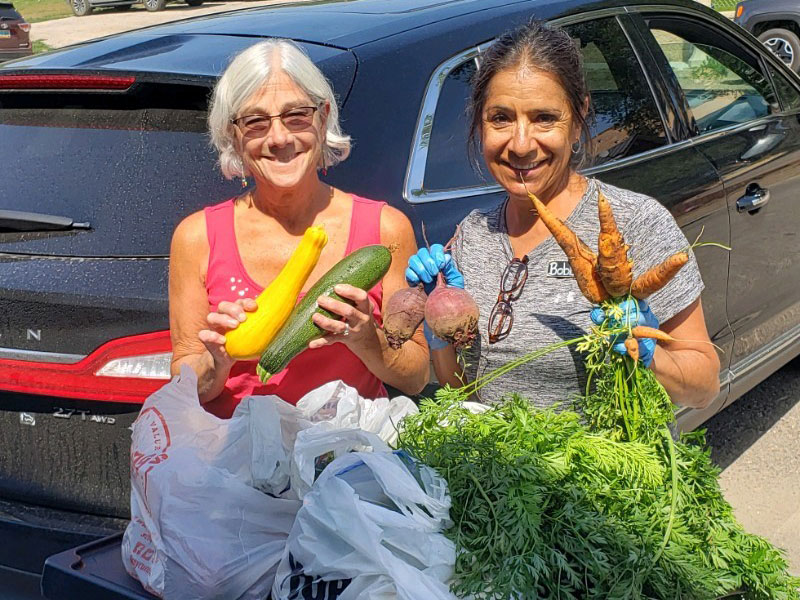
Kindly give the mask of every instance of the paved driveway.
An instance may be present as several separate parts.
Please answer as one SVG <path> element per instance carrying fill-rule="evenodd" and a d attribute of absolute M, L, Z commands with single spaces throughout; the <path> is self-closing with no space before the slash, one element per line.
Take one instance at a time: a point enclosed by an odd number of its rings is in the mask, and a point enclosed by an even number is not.
<path fill-rule="evenodd" d="M 139 5 L 126 12 L 119 12 L 112 9 L 102 9 L 84 17 L 70 17 L 32 24 L 30 35 L 33 40 L 40 40 L 51 47 L 56 48 L 147 26 L 208 14 L 280 3 L 286 4 L 286 0 L 248 0 L 246 1 L 209 1 L 198 7 L 191 7 L 181 2 L 169 3 L 164 11 L 156 12 L 149 12 Z"/>

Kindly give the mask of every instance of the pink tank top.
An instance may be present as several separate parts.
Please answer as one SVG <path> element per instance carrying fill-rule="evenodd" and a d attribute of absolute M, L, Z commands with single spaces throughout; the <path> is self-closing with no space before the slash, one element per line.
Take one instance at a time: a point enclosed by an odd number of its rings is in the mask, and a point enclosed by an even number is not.
<path fill-rule="evenodd" d="M 248 395 L 277 395 L 293 405 L 310 391 L 330 381 L 340 379 L 357 390 L 362 397 L 374 399 L 387 396 L 383 383 L 369 371 L 360 359 L 341 343 L 313 350 L 307 349 L 293 359 L 284 370 L 272 376 L 266 383 L 262 383 L 256 373 L 257 361 L 240 361 L 234 364 L 224 389 L 218 397 L 204 405 L 208 412 L 227 419 L 241 400 Z M 235 239 L 233 199 L 204 209 L 210 250 L 206 286 L 211 310 L 215 310 L 222 300 L 232 301 L 244 297 L 255 297 L 264 290 L 245 271 Z M 345 251 L 346 255 L 363 246 L 380 243 L 380 220 L 381 210 L 385 203 L 352 196 L 353 201 L 349 237 Z M 375 306 L 373 316 L 381 324 L 382 286 L 380 282 L 367 293 Z"/>

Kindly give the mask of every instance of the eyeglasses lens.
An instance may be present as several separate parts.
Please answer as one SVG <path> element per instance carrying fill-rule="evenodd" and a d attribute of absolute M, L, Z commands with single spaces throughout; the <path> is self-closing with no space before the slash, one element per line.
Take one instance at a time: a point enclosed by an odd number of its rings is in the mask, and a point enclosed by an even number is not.
<path fill-rule="evenodd" d="M 272 116 L 268 115 L 249 115 L 236 120 L 243 134 L 259 134 L 268 131 L 274 118 L 279 118 L 286 129 L 291 132 L 299 132 L 307 129 L 312 125 L 314 114 L 316 107 L 299 107 L 284 112 L 279 115 Z"/>
<path fill-rule="evenodd" d="M 507 337 L 513 324 L 513 308 L 510 301 L 518 299 L 528 278 L 528 257 L 524 256 L 522 260 L 515 258 L 511 260 L 502 274 L 498 299 L 490 314 L 489 321 L 489 344 L 495 343 Z"/>

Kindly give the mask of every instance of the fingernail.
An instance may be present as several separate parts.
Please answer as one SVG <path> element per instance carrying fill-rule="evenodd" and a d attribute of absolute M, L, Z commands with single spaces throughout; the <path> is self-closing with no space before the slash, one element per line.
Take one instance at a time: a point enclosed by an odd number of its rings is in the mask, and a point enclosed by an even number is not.
<path fill-rule="evenodd" d="M 246 314 L 244 313 L 242 313 L 238 315 L 238 321 L 240 322 L 244 322 L 246 319 Z"/>
<path fill-rule="evenodd" d="M 240 322 L 236 320 L 232 319 L 230 319 L 229 322 L 229 326 L 233 327 L 237 327 L 238 326 Z M 242 320 L 243 322 L 243 319 Z"/>

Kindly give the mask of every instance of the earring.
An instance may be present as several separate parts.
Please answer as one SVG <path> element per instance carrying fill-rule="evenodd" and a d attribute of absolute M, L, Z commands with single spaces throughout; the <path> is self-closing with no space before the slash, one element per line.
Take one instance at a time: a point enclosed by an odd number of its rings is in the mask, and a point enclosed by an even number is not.
<path fill-rule="evenodd" d="M 580 153 L 581 145 L 580 138 L 579 140 L 572 144 L 571 148 L 571 152 L 576 155 L 579 151 Z"/>
<path fill-rule="evenodd" d="M 248 184 L 244 169 L 242 165 L 241 172 L 241 186 L 243 189 L 247 187 Z"/>

